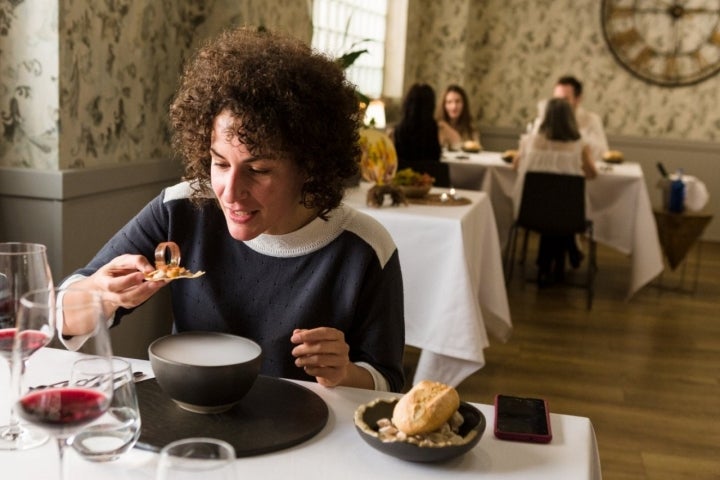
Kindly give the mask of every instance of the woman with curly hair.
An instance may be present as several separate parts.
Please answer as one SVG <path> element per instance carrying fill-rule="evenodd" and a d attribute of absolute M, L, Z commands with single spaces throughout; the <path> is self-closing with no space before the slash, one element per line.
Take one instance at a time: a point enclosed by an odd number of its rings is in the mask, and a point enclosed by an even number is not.
<path fill-rule="evenodd" d="M 403 290 L 397 249 L 387 231 L 369 217 L 341 204 L 345 185 L 358 171 L 358 106 L 354 90 L 334 61 L 297 41 L 272 33 L 240 28 L 226 33 L 204 45 L 186 68 L 170 111 L 174 147 L 184 158 L 185 181 L 164 190 L 110 240 L 87 266 L 63 282 L 102 290 L 117 308 L 108 315 L 113 325 L 170 282 L 175 331 L 203 330 L 225 332 L 251 338 L 260 344 L 264 353 L 261 374 L 308 380 L 327 386 L 342 385 L 400 392 L 403 386 L 402 358 L 404 345 Z M 145 275 L 154 270 L 151 260 L 159 242 L 175 241 L 181 250 L 184 268 L 207 271 L 201 278 L 169 282 L 145 281 Z M 83 328 L 66 320 L 62 328 L 63 335 L 77 335 L 67 343 L 81 344 Z"/>

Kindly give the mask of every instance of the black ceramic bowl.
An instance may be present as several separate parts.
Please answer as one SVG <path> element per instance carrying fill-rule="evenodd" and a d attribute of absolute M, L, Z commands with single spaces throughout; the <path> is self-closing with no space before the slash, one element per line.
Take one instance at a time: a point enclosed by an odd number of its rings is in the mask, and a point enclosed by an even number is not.
<path fill-rule="evenodd" d="M 406 461 L 430 463 L 446 461 L 464 454 L 473 448 L 479 441 L 486 427 L 486 421 L 484 416 L 478 409 L 462 401 L 458 410 L 463 417 L 464 421 L 460 428 L 458 434 L 464 439 L 462 444 L 437 447 L 423 447 L 405 442 L 383 442 L 377 435 L 377 421 L 383 418 L 391 418 L 397 399 L 390 400 L 377 400 L 368 404 L 359 406 L 355 414 L 355 422 L 356 428 L 362 438 L 372 447 L 384 453 Z"/>
<path fill-rule="evenodd" d="M 162 390 L 183 409 L 199 413 L 219 413 L 229 409 L 240 401 L 253 385 L 259 373 L 262 353 L 261 348 L 258 344 L 247 338 L 217 332 L 185 332 L 162 337 L 154 341 L 148 348 L 149 358 L 157 381 Z"/>

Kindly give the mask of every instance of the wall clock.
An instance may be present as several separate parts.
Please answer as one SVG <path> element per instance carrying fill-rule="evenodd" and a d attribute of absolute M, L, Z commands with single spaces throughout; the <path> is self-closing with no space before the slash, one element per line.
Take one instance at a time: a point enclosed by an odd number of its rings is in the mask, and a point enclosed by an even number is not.
<path fill-rule="evenodd" d="M 720 0 L 601 0 L 601 20 L 605 39 L 611 51 L 621 65 L 638 77 L 648 82 L 664 86 L 679 86 L 695 84 L 720 72 Z"/>

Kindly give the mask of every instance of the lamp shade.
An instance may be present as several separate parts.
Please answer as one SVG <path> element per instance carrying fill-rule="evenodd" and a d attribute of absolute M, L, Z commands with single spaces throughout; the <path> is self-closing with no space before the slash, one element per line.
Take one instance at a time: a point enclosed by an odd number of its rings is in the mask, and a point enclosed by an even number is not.
<path fill-rule="evenodd" d="M 380 100 L 372 100 L 367 107 L 364 118 L 364 124 L 369 127 L 379 129 L 385 129 L 386 123 L 384 103 Z"/>

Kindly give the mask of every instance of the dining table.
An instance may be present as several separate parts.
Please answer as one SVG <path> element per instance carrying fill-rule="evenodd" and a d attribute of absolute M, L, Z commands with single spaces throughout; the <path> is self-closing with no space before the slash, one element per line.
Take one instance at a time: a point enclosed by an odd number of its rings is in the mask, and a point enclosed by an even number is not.
<path fill-rule="evenodd" d="M 500 341 L 507 341 L 513 331 L 503 274 L 502 257 L 493 210 L 486 193 L 478 191 L 455 190 L 453 198 L 459 199 L 453 202 L 427 202 L 422 199 L 411 200 L 407 205 L 392 205 L 388 197 L 380 208 L 367 205 L 367 194 L 372 185 L 362 181 L 359 186 L 347 190 L 344 203 L 376 219 L 387 229 L 397 246 L 403 280 L 406 344 L 421 349 L 413 381 L 432 380 L 456 386 L 485 364 L 483 349 L 488 348 L 490 336 Z M 429 193 L 435 196 L 450 193 L 448 189 L 435 188 Z"/>
<path fill-rule="evenodd" d="M 602 478 L 598 448 L 591 419 L 583 417 L 551 413 L 552 441 L 548 444 L 535 444 L 495 439 L 492 430 L 493 406 L 471 402 L 488 421 L 479 443 L 462 456 L 440 463 L 417 463 L 404 461 L 376 450 L 364 442 L 355 428 L 353 414 L 358 407 L 377 398 L 396 398 L 399 394 L 344 387 L 326 388 L 316 383 L 281 379 L 303 387 L 319 397 L 328 406 L 328 420 L 317 434 L 299 444 L 269 453 L 239 458 L 235 461 L 237 478 L 291 478 L 300 480 L 321 478 L 366 479 L 370 478 L 409 479 L 466 478 L 492 480 L 598 480 Z M 140 448 L 136 446 L 116 460 L 105 462 L 89 462 L 70 448 L 65 457 L 68 478 L 102 480 L 151 480 L 155 478 L 159 454 L 155 451 Z M 3 478 L 52 480 L 58 478 L 58 456 L 56 442 L 50 441 L 39 447 L 22 451 L 0 451 Z M 65 378 L 72 362 L 83 354 L 46 346 L 29 359 L 25 380 L 32 385 L 51 383 Z M 0 423 L 5 423 L 9 408 L 7 367 L 0 370 Z M 153 377 L 150 361 L 128 358 L 135 372 L 144 372 L 144 382 Z M 140 413 L 144 429 L 161 419 L 145 414 L 141 403 Z M 242 435 L 242 421 L 238 425 L 238 435 Z M 194 436 L 204 436 L 200 428 Z"/>
<path fill-rule="evenodd" d="M 663 257 L 654 215 L 642 169 L 638 162 L 607 163 L 602 161 L 597 164 L 599 176 L 586 182 L 587 203 L 586 208 L 588 217 L 593 223 L 593 234 L 596 241 L 612 248 L 630 257 L 631 265 L 628 281 L 626 300 L 630 298 L 659 275 L 664 269 Z M 501 243 L 504 247 L 513 219 L 513 192 L 517 174 L 510 163 L 505 161 L 501 152 L 483 151 L 476 153 L 444 151 L 442 160 L 449 164 L 451 184 L 457 188 L 480 190 L 489 195 L 494 211 Z"/>

